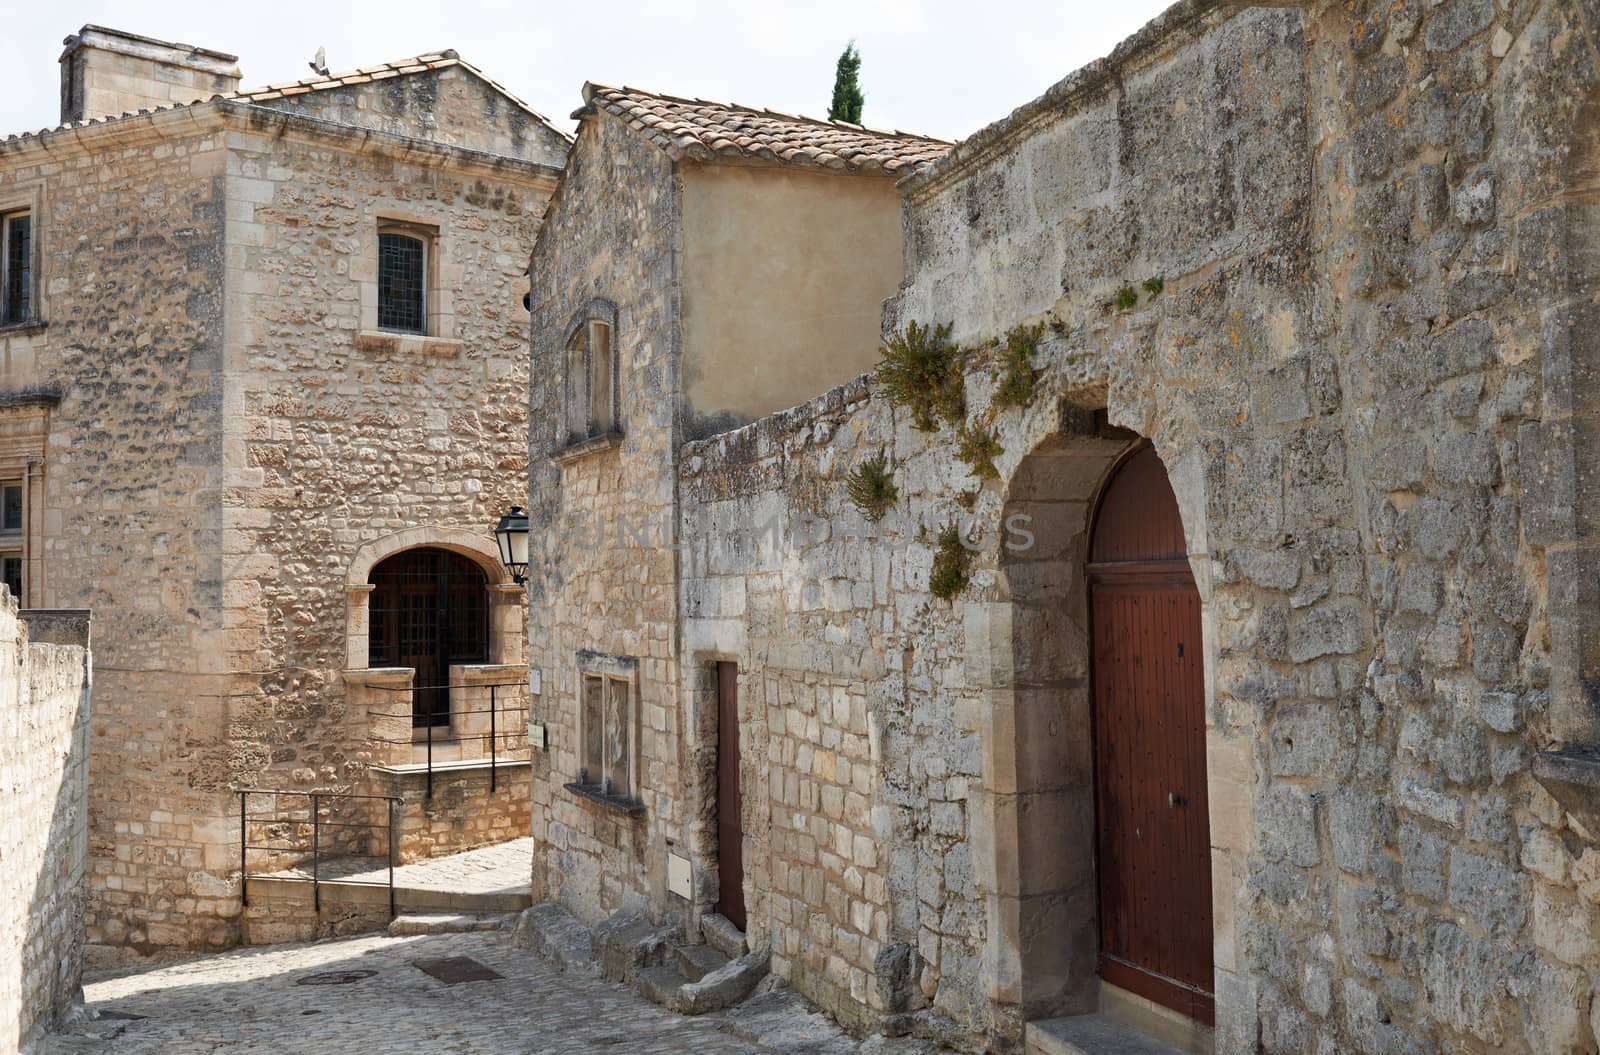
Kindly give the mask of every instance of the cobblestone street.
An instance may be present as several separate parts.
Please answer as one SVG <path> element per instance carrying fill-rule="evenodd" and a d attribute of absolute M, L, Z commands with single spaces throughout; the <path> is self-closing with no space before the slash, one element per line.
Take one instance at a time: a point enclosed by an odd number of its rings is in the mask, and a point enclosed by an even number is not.
<path fill-rule="evenodd" d="M 404 938 L 369 936 L 311 944 L 239 950 L 185 963 L 103 974 L 85 983 L 85 999 L 91 1011 L 141 1019 L 102 1018 L 85 1028 L 115 1036 L 63 1035 L 49 1040 L 44 1055 L 102 1052 L 109 1055 L 199 1055 L 264 1052 L 280 1055 L 414 1055 L 520 1055 L 609 1053 L 719 1055 L 770 1050 L 723 1032 L 723 1016 L 681 1017 L 655 1006 L 621 985 L 561 973 L 513 943 L 506 931 Z M 448 984 L 424 973 L 414 962 L 466 956 L 504 976 L 499 979 Z"/>

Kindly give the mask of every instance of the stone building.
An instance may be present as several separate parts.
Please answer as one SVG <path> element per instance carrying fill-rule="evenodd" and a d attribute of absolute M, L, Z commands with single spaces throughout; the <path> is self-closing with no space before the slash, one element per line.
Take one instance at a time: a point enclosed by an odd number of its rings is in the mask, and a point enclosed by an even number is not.
<path fill-rule="evenodd" d="M 90 26 L 68 39 L 61 63 L 64 125 L 0 139 L 0 229 L 5 233 L 0 420 L 0 552 L 11 588 L 29 604 L 93 608 L 98 622 L 91 760 L 89 942 L 138 950 L 232 943 L 240 938 L 238 787 L 347 791 L 369 785 L 368 763 L 410 764 L 412 728 L 451 741 L 455 691 L 420 685 L 525 683 L 522 593 L 496 558 L 493 522 L 520 496 L 526 453 L 526 257 L 569 141 L 545 120 L 451 51 L 245 92 L 232 56 Z M 525 817 L 526 779 L 476 800 L 478 811 Z"/>
<path fill-rule="evenodd" d="M 67 1014 L 79 996 L 83 964 L 87 823 L 88 724 L 90 713 L 89 617 L 84 612 L 18 611 L 14 598 L 0 598 L 0 816 L 0 842 L 4 855 L 0 878 L 0 1053 L 24 1050 Z"/>
<path fill-rule="evenodd" d="M 712 911 L 718 889 L 712 872 L 714 743 L 703 743 L 691 701 L 706 699 L 712 669 L 687 648 L 679 632 L 681 572 L 671 545 L 680 517 L 676 472 L 681 444 L 752 420 L 865 370 L 874 359 L 882 303 L 901 279 L 900 204 L 893 177 L 944 152 L 946 143 L 750 109 L 588 84 L 576 141 L 536 243 L 531 271 L 534 348 L 531 444 L 530 558 L 536 566 L 529 645 L 543 685 L 537 719 L 547 724 L 551 750 L 534 762 L 533 828 L 549 840 L 550 856 L 535 863 L 534 892 L 564 902 L 590 923 L 623 906 L 663 905 L 670 861 L 688 861 L 696 872 L 696 910 Z M 724 911 L 739 920 L 734 883 Z"/>
<path fill-rule="evenodd" d="M 642 462 L 563 468 L 558 482 L 533 438 L 534 511 L 557 532 L 532 571 L 549 758 L 536 763 L 535 817 L 545 817 L 550 891 L 591 917 L 629 904 L 692 926 L 717 904 L 719 727 L 737 721 L 739 840 L 748 941 L 771 949 L 773 969 L 854 1028 L 933 1033 L 974 1049 L 1055 1051 L 1045 1034 L 1084 1038 L 1093 1029 L 1153 1031 L 1190 1049 L 1240 1052 L 1593 1053 L 1600 1033 L 1600 712 L 1596 710 L 1595 475 L 1585 470 L 1600 393 L 1594 391 L 1600 10 L 1586 0 L 1249 5 L 1186 0 L 1110 55 L 898 181 L 904 209 L 905 282 L 884 310 L 883 339 L 948 323 L 962 399 L 855 379 L 799 406 L 717 435 L 696 437 L 670 358 L 680 339 L 668 329 L 684 286 L 667 254 L 623 254 L 640 232 L 671 231 L 667 166 L 602 114 L 589 121 L 573 157 L 639 157 L 662 172 L 654 181 L 612 181 L 626 224 L 599 223 L 569 206 L 583 185 L 580 163 L 540 239 L 550 257 L 596 262 L 597 273 L 607 274 L 622 347 L 650 349 L 623 372 L 633 406 L 658 406 L 658 432 Z M 577 804 L 589 649 L 608 657 L 598 674 L 637 676 L 617 713 L 639 748 L 638 813 L 602 812 Z M 571 290 L 535 263 L 535 376 L 559 376 L 565 330 L 602 283 Z M 884 518 L 871 522 L 850 498 L 846 480 L 881 451 L 896 491 Z M 652 549 L 635 536 L 576 534 L 597 507 L 621 516 L 652 502 L 664 525 Z M 534 386 L 534 414 L 552 415 L 557 388 Z M 596 581 L 597 553 L 610 553 L 616 592 Z M 656 261 L 653 278 L 598 269 Z M 687 887 L 665 866 L 674 853 L 688 858 Z"/>

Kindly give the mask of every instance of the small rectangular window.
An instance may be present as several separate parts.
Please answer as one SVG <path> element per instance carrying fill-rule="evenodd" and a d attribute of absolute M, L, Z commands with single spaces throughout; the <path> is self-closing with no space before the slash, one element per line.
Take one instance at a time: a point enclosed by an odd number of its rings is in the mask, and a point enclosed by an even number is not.
<path fill-rule="evenodd" d="M 20 534 L 23 529 L 23 489 L 21 483 L 2 483 L 0 487 L 0 534 Z"/>
<path fill-rule="evenodd" d="M 23 562 L 20 554 L 13 551 L 8 553 L 0 553 L 0 581 L 4 582 L 12 597 L 23 604 L 22 566 Z"/>
<path fill-rule="evenodd" d="M 21 481 L 0 481 L 0 580 L 5 583 L 14 599 L 25 604 L 23 576 L 24 560 L 23 544 L 24 526 L 24 489 Z"/>
<path fill-rule="evenodd" d="M 17 212 L 0 216 L 0 324 L 14 324 L 26 322 L 32 317 L 32 250 L 31 213 Z"/>
<path fill-rule="evenodd" d="M 582 677 L 581 706 L 583 757 L 579 781 L 610 795 L 625 798 L 632 798 L 631 774 L 632 682 L 626 679 L 585 673 Z"/>
<path fill-rule="evenodd" d="M 427 242 L 416 235 L 394 231 L 386 231 L 379 234 L 378 305 L 378 324 L 380 329 L 399 332 L 422 334 L 427 333 Z"/>

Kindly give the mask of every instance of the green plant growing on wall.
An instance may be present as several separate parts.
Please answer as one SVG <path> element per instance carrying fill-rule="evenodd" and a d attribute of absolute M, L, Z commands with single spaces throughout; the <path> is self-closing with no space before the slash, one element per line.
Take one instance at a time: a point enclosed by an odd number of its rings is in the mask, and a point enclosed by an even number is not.
<path fill-rule="evenodd" d="M 995 404 L 999 407 L 1026 407 L 1033 399 L 1038 371 L 1032 366 L 1032 358 L 1045 329 L 1042 323 L 1031 327 L 1019 325 L 1006 333 L 1000 355 L 1001 372 L 995 396 Z"/>
<path fill-rule="evenodd" d="M 937 431 L 940 418 L 953 424 L 961 421 L 966 412 L 960 348 L 949 340 L 952 324 L 928 326 L 913 322 L 884 345 L 874 376 L 892 405 L 909 407 L 913 426 L 922 432 Z"/>
<path fill-rule="evenodd" d="M 1118 289 L 1114 296 L 1114 305 L 1117 311 L 1126 311 L 1136 306 L 1138 302 L 1138 292 L 1130 285 L 1125 285 Z"/>
<path fill-rule="evenodd" d="M 988 426 L 974 424 L 963 426 L 958 434 L 957 456 L 968 464 L 974 475 L 981 479 L 998 479 L 1000 474 L 993 459 L 1005 452 L 998 440 L 995 430 Z"/>
<path fill-rule="evenodd" d="M 1164 290 L 1164 278 L 1161 276 L 1153 276 L 1146 279 L 1142 284 L 1144 289 L 1152 300 L 1160 295 Z"/>
<path fill-rule="evenodd" d="M 949 601 L 962 591 L 969 583 L 971 554 L 963 543 L 959 525 L 953 522 L 940 529 L 929 581 L 929 591 L 942 600 Z"/>
<path fill-rule="evenodd" d="M 847 491 L 851 501 L 870 522 L 880 521 L 897 499 L 897 489 L 893 481 L 893 469 L 884 450 L 881 446 L 877 454 L 858 465 L 847 477 Z"/>

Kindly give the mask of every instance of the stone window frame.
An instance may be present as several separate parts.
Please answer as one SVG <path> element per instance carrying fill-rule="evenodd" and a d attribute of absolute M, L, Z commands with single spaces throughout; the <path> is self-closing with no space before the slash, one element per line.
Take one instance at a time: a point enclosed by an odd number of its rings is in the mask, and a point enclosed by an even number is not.
<path fill-rule="evenodd" d="M 15 599 L 24 608 L 38 608 L 46 605 L 44 561 L 46 455 L 51 411 L 60 401 L 55 393 L 36 391 L 0 393 L 0 482 L 20 484 L 22 491 L 22 529 L 15 541 L 6 538 L 5 552 L 17 555 L 22 561 L 22 594 Z"/>
<path fill-rule="evenodd" d="M 455 290 L 461 279 L 460 266 L 451 263 L 448 248 L 451 233 L 448 222 L 441 216 L 383 208 L 376 211 L 371 222 L 366 225 L 366 241 L 360 258 L 351 268 L 360 285 L 360 311 L 357 343 L 369 350 L 393 352 L 417 344 L 423 351 L 450 356 L 458 353 L 460 342 L 455 339 Z M 378 322 L 378 299 L 379 235 L 387 233 L 401 234 L 422 239 L 425 245 L 426 280 L 424 293 L 425 333 L 380 329 Z"/>
<path fill-rule="evenodd" d="M 562 341 L 562 420 L 565 443 L 563 451 L 578 453 L 615 446 L 621 436 L 620 361 L 618 333 L 619 311 L 614 303 L 604 298 L 593 298 L 569 320 Z M 600 398 L 604 405 L 604 418 L 596 414 L 594 337 L 599 327 L 604 327 L 607 343 L 603 361 L 604 383 L 609 389 Z"/>
<path fill-rule="evenodd" d="M 581 649 L 576 655 L 575 732 L 574 754 L 576 763 L 574 779 L 564 786 L 571 792 L 583 798 L 626 814 L 642 814 L 646 809 L 640 797 L 640 735 L 639 726 L 640 702 L 639 663 L 637 657 L 608 654 Z M 585 703 L 585 684 L 596 679 L 607 685 L 621 684 L 626 692 L 625 745 L 627 756 L 627 786 L 619 791 L 605 779 L 593 780 L 586 755 L 590 720 Z"/>
<path fill-rule="evenodd" d="M 45 290 L 43 279 L 43 230 L 41 221 L 44 214 L 44 189 L 42 184 L 13 186 L 0 193 L 0 223 L 17 214 L 26 213 L 31 217 L 29 254 L 30 286 L 26 315 L 19 321 L 0 324 L 0 332 L 9 333 L 32 330 L 43 327 L 45 320 L 44 310 Z M 0 297 L 4 287 L 0 286 Z"/>
<path fill-rule="evenodd" d="M 375 587 L 369 582 L 372 569 L 381 561 L 402 551 L 419 548 L 435 548 L 453 551 L 472 559 L 484 573 L 490 595 L 490 664 L 514 665 L 526 662 L 525 616 L 522 604 L 526 589 L 512 580 L 499 558 L 498 547 L 493 541 L 460 528 L 417 527 L 369 541 L 359 546 L 346 575 L 347 615 L 346 638 L 346 680 L 359 680 L 374 669 L 369 667 L 370 599 Z"/>
<path fill-rule="evenodd" d="M 379 216 L 377 236 L 379 276 L 378 311 L 378 328 L 386 333 L 404 333 L 415 336 L 438 336 L 437 308 L 438 300 L 438 227 Z M 418 242 L 422 249 L 422 330 L 393 330 L 382 325 L 382 240 L 385 235 L 395 235 Z"/>

